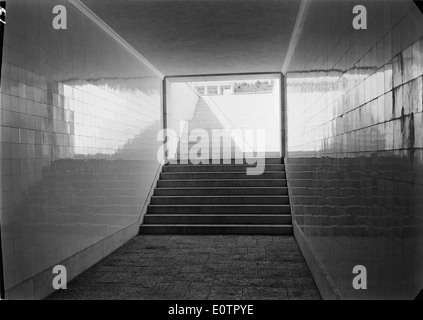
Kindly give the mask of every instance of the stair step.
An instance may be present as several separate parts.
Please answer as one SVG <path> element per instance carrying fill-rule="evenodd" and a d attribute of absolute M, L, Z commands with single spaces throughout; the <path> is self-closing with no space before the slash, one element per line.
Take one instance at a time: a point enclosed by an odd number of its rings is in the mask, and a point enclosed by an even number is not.
<path fill-rule="evenodd" d="M 170 164 L 163 167 L 163 172 L 246 172 L 246 168 L 253 168 L 257 165 L 238 164 L 240 165 L 235 164 L 231 165 L 218 164 L 214 165 L 213 164 L 207 165 L 174 165 Z M 265 171 L 284 171 L 286 167 L 282 164 L 265 164 Z"/>
<path fill-rule="evenodd" d="M 293 229 L 292 225 L 244 225 L 240 224 L 232 225 L 206 225 L 202 224 L 188 225 L 181 225 L 165 224 L 151 225 L 147 224 L 140 227 L 140 233 L 143 234 L 220 234 L 237 234 L 268 235 L 293 235 Z"/>
<path fill-rule="evenodd" d="M 189 158 L 193 158 L 195 159 L 197 158 L 206 160 L 206 159 L 211 161 L 211 159 L 242 159 L 246 157 L 242 153 L 238 153 L 234 151 L 230 152 L 223 152 L 218 150 L 213 152 L 209 151 L 208 152 L 204 150 L 196 152 L 191 152 L 183 150 L 178 150 L 176 154 L 177 154 L 178 158 L 185 159 Z M 261 159 L 261 156 L 256 157 Z M 250 158 L 255 158 L 253 157 L 247 157 Z"/>
<path fill-rule="evenodd" d="M 186 180 L 194 179 L 192 180 L 225 179 L 286 179 L 286 173 L 281 171 L 268 171 L 258 175 L 247 174 L 247 172 L 165 172 L 161 173 L 160 180 L 179 180 L 181 179 Z"/>
<path fill-rule="evenodd" d="M 217 196 L 219 195 L 223 196 L 228 195 L 288 195 L 288 189 L 285 187 L 240 187 L 236 188 L 230 187 L 217 187 L 213 188 L 201 187 L 195 188 L 156 188 L 154 194 L 156 196 L 177 196 L 181 195 L 183 196 L 190 195 L 194 196 L 203 195 L 213 195 Z"/>
<path fill-rule="evenodd" d="M 238 161 L 241 159 L 243 164 L 249 164 L 253 163 L 254 164 L 258 162 L 268 164 L 283 164 L 284 162 L 282 158 L 253 158 L 251 157 L 243 158 L 234 159 L 236 158 L 227 159 L 223 159 L 220 157 L 218 157 L 217 160 L 220 160 L 220 163 L 223 164 L 227 165 L 232 164 L 238 164 Z M 188 165 L 193 165 L 187 157 L 178 157 L 175 159 L 169 159 L 169 164 Z M 208 159 L 209 164 L 213 164 L 212 161 L 216 159 Z M 196 165 L 200 165 L 198 164 L 193 164 Z"/>
<path fill-rule="evenodd" d="M 230 145 L 221 140 L 219 146 L 205 145 L 205 149 L 197 150 L 197 141 L 188 141 L 186 133 L 196 128 L 201 129 L 211 134 L 214 129 L 221 129 L 225 126 L 219 121 L 204 99 L 200 99 L 192 119 L 188 122 L 176 153 L 162 171 L 140 230 L 144 234 L 213 234 L 292 235 L 293 231 L 284 161 L 279 152 L 254 153 L 241 151 L 231 137 Z M 204 155 L 205 159 L 199 159 L 197 151 L 201 151 L 200 157 Z M 196 157 L 192 161 L 188 159 L 191 153 Z M 264 170 L 257 175 L 254 174 L 257 169 Z"/>
<path fill-rule="evenodd" d="M 281 204 L 275 205 L 205 205 L 201 205 L 198 204 L 194 205 L 149 205 L 147 212 L 147 214 L 229 214 L 290 214 L 290 206 Z"/>
<path fill-rule="evenodd" d="M 243 204 L 289 204 L 289 197 L 287 196 L 232 196 L 195 196 L 190 195 L 186 196 L 153 196 L 151 200 L 151 205 L 170 205 L 175 204 L 179 205 L 188 204 Z"/>
<path fill-rule="evenodd" d="M 144 224 L 210 224 L 280 224 L 288 225 L 292 224 L 292 219 L 291 215 L 283 214 L 272 215 L 272 214 L 253 215 L 231 214 L 216 215 L 204 214 L 200 215 L 194 214 L 189 215 L 167 214 L 147 214 L 144 218 Z"/>
<path fill-rule="evenodd" d="M 287 181 L 284 179 L 226 179 L 221 179 L 215 180 L 209 179 L 211 180 L 159 180 L 157 186 L 167 188 L 172 187 L 287 187 Z"/>
<path fill-rule="evenodd" d="M 198 145 L 199 141 L 194 141 L 196 142 L 180 142 L 179 145 L 179 150 L 182 151 L 187 151 L 191 150 L 192 147 L 196 146 L 196 149 L 201 146 L 203 150 L 206 149 L 210 151 L 208 152 L 219 151 L 234 152 L 236 151 L 242 153 L 240 154 L 244 154 L 244 152 L 236 146 L 234 142 L 231 142 L 231 146 L 224 143 L 226 142 L 221 142 L 220 145 L 213 145 L 211 144 L 207 146 L 208 145 Z"/>

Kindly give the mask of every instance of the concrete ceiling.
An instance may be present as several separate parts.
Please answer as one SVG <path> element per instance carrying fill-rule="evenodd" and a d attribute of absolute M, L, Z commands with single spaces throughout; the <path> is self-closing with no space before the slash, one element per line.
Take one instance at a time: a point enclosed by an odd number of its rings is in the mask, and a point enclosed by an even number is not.
<path fill-rule="evenodd" d="M 287 51 L 300 5 L 300 1 L 292 0 L 129 0 L 82 0 L 87 6 L 166 76 L 175 75 L 264 72 L 276 72 L 281 70 Z"/>

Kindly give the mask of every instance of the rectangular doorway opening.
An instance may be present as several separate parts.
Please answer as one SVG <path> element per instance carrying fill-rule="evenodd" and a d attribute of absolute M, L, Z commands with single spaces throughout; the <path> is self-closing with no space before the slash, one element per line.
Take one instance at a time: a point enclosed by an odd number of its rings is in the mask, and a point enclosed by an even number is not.
<path fill-rule="evenodd" d="M 259 152 L 268 157 L 282 158 L 284 148 L 282 138 L 283 120 L 282 97 L 282 75 L 278 73 L 265 73 L 261 74 L 182 76 L 166 77 L 164 81 L 164 128 L 173 130 L 177 137 L 168 147 L 167 159 L 177 158 L 179 141 L 183 141 L 194 130 L 204 130 L 211 136 L 212 129 L 217 129 L 240 133 L 239 138 L 232 139 L 236 148 L 240 153 Z"/>

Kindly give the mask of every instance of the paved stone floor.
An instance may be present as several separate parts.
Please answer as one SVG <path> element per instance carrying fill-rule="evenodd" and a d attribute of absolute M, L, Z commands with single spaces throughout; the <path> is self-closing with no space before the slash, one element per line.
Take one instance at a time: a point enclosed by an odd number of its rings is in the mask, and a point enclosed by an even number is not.
<path fill-rule="evenodd" d="M 82 274 L 70 283 L 67 290 L 59 290 L 48 299 L 147 299 L 151 300 L 168 299 L 224 299 L 232 300 L 249 299 L 276 300 L 291 299 L 321 299 L 318 291 L 293 236 L 199 236 L 147 235 L 137 237 Z"/>

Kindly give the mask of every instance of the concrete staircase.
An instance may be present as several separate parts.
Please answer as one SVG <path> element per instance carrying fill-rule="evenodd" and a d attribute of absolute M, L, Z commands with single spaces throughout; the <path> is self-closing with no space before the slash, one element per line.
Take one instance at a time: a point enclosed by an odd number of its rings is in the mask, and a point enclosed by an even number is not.
<path fill-rule="evenodd" d="M 260 175 L 247 175 L 247 168 L 252 167 L 242 153 L 242 164 L 235 164 L 235 157 L 240 155 L 233 146 L 228 152 L 232 164 L 223 164 L 222 159 L 219 164 L 201 164 L 195 165 L 188 161 L 181 161 L 188 158 L 188 153 L 183 151 L 177 154 L 178 161 L 174 164 L 168 164 L 164 166 L 140 230 L 141 234 L 242 234 L 285 235 L 293 233 L 285 169 L 283 162 L 280 157 L 270 154 L 266 154 L 264 172 Z M 186 129 L 202 128 L 210 132 L 212 128 L 221 128 L 221 124 L 217 120 L 204 102 L 200 100 L 193 118 L 189 123 Z M 209 154 L 210 158 L 222 157 L 224 146 L 218 149 L 210 148 Z M 180 144 L 187 144 L 186 150 L 192 147 L 192 142 L 181 141 Z"/>
<path fill-rule="evenodd" d="M 292 234 L 292 224 L 284 166 L 280 158 L 268 158 L 265 171 L 261 176 L 246 175 L 247 164 L 213 165 L 173 164 L 165 165 L 141 228 L 141 233 L 146 234 L 256 234 L 277 235 Z"/>

